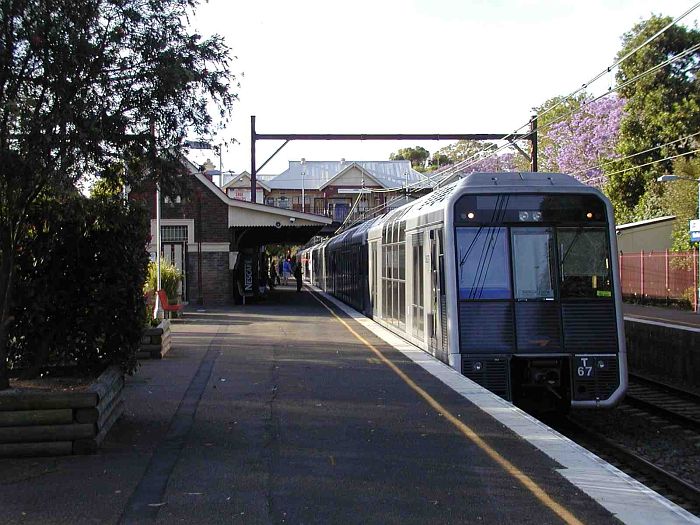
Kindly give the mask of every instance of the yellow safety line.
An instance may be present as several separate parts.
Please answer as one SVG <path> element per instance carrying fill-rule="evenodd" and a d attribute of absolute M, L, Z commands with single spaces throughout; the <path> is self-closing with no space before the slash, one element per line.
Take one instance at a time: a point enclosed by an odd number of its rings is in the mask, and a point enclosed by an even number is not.
<path fill-rule="evenodd" d="M 584 525 L 571 512 L 555 501 L 534 481 L 494 449 L 481 438 L 470 427 L 454 416 L 436 400 L 420 387 L 373 345 L 359 334 L 344 320 L 339 316 L 323 301 L 314 293 L 310 294 L 333 315 L 351 333 L 374 353 L 385 364 L 394 372 L 413 390 L 460 431 L 506 471 L 523 485 L 539 500 L 568 524 Z"/>

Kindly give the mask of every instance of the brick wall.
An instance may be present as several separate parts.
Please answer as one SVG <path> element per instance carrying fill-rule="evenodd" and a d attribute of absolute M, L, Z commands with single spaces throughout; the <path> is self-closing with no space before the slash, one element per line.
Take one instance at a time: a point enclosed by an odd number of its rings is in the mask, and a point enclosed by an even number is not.
<path fill-rule="evenodd" d="M 199 202 L 201 198 L 201 242 L 230 242 L 228 227 L 228 205 L 219 198 L 211 189 L 207 187 L 196 177 L 192 176 L 193 189 L 191 193 L 181 197 L 181 203 L 166 203 L 161 200 L 161 219 L 195 219 L 195 242 L 200 242 L 199 236 L 200 228 L 198 224 L 200 216 Z M 150 210 L 151 218 L 156 219 L 155 192 L 147 192 L 133 195 L 130 197 L 146 202 Z"/>
<path fill-rule="evenodd" d="M 202 294 L 204 306 L 212 306 L 232 304 L 232 272 L 228 270 L 229 262 L 229 252 L 202 252 Z M 188 292 L 191 304 L 197 304 L 199 289 L 199 257 L 197 252 L 189 252 L 188 257 Z"/>
<path fill-rule="evenodd" d="M 625 330 L 628 362 L 630 370 L 667 377 L 671 383 L 676 382 L 681 382 L 694 387 L 700 387 L 700 333 L 692 330 L 675 329 L 671 327 L 637 321 L 625 320 Z"/>

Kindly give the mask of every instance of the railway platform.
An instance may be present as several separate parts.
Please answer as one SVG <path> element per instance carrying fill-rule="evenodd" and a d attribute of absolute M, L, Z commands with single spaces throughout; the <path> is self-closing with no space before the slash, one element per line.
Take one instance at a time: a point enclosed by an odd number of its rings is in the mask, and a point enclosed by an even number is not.
<path fill-rule="evenodd" d="M 126 413 L 111 431 L 102 450 L 94 456 L 0 460 L 0 505 L 3 523 L 383 523 L 616 523 L 700 523 L 696 518 L 436 360 L 325 297 L 307 290 L 298 294 L 291 286 L 278 288 L 266 302 L 223 310 L 186 312 L 183 320 L 173 323 L 173 348 L 162 361 L 145 361 L 138 372 L 126 382 Z"/>
<path fill-rule="evenodd" d="M 680 328 L 700 329 L 700 314 L 689 311 L 670 308 L 623 303 L 623 312 L 626 320 L 639 321 L 648 321 L 678 326 Z"/>

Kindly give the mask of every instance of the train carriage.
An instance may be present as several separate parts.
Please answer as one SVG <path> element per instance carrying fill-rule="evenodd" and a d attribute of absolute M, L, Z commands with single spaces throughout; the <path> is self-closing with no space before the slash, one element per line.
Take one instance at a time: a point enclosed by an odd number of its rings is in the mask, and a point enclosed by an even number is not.
<path fill-rule="evenodd" d="M 474 174 L 387 214 L 381 218 L 344 232 L 319 250 L 325 266 L 326 280 L 322 288 L 492 391 L 524 407 L 539 410 L 614 406 L 623 396 L 628 382 L 622 316 L 612 206 L 599 191 L 563 174 L 522 173 Z"/>

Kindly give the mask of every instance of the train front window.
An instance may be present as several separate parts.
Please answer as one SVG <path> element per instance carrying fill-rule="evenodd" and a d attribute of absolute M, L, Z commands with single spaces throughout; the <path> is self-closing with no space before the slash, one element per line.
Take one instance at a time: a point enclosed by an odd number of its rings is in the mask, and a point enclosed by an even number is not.
<path fill-rule="evenodd" d="M 561 286 L 561 298 L 608 298 L 612 297 L 610 270 L 610 256 L 607 235 L 605 229 L 580 228 L 559 228 L 558 234 Z"/>
<path fill-rule="evenodd" d="M 510 267 L 508 253 L 508 246 L 507 229 L 502 227 L 461 227 L 456 230 L 459 289 L 459 300 L 492 299 L 507 299 L 511 298 L 510 283 Z"/>
<path fill-rule="evenodd" d="M 514 279 L 514 294 L 516 300 L 554 300 L 553 273 L 553 231 L 548 228 L 512 228 L 512 244 Z"/>

